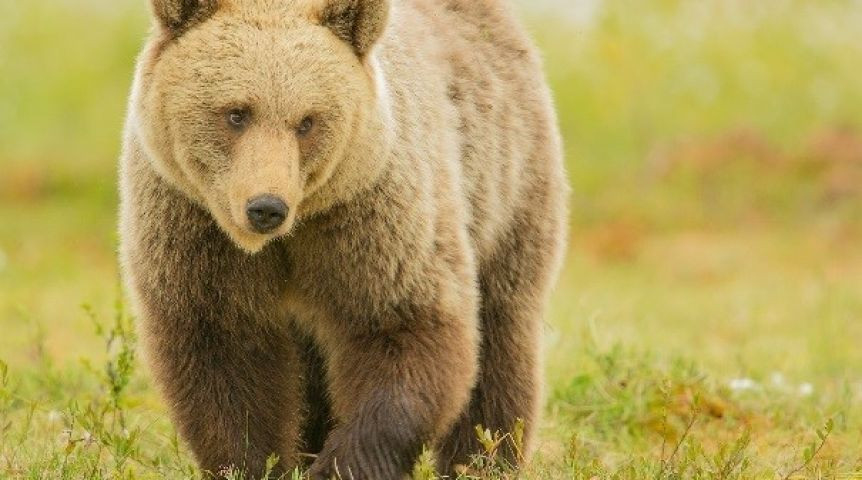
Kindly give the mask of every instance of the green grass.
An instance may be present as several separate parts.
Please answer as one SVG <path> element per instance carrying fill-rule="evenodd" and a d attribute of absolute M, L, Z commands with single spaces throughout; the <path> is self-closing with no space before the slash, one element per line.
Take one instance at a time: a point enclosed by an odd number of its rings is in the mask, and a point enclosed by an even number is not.
<path fill-rule="evenodd" d="M 862 84 L 858 77 L 858 59 L 862 57 L 862 4 L 849 1 L 606 0 L 597 21 L 577 25 L 531 15 L 528 1 L 523 10 L 543 50 L 560 111 L 574 189 L 571 246 L 547 325 L 547 405 L 540 445 L 524 478 L 635 479 L 862 478 L 862 281 Z M 135 353 L 129 315 L 120 300 L 115 253 L 115 161 L 133 61 L 148 26 L 143 1 L 71 0 L 62 2 L 4 2 L 0 8 L 0 333 L 0 478 L 185 478 L 197 475 Z M 493 478 L 513 476 L 494 456 L 498 445 L 518 437 L 481 432 L 487 448 L 470 473 Z M 416 478 L 434 478 L 426 462 L 417 468 Z"/>

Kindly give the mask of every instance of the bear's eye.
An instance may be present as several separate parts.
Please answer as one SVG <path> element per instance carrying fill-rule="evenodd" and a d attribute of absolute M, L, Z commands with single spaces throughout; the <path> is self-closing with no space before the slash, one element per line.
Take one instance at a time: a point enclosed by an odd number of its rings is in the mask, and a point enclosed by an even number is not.
<path fill-rule="evenodd" d="M 306 116 L 299 124 L 296 130 L 299 136 L 305 136 L 310 133 L 314 126 L 314 119 L 310 116 Z"/>
<path fill-rule="evenodd" d="M 247 110 L 239 109 L 234 109 L 228 112 L 227 119 L 230 126 L 237 129 L 240 129 L 246 126 L 248 120 L 249 114 Z"/>

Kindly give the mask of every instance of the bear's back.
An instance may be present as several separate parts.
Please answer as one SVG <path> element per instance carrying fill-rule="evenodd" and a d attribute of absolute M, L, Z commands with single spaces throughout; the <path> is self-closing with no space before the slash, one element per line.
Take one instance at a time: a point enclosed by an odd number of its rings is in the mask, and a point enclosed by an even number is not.
<path fill-rule="evenodd" d="M 561 146 L 554 111 L 537 52 L 504 0 L 396 0 L 388 33 L 381 44 L 381 52 L 387 64 L 394 65 L 393 74 L 405 89 L 415 88 L 408 101 L 418 104 L 426 116 L 447 115 L 444 128 L 453 132 L 460 182 L 466 199 L 472 238 L 481 258 L 493 248 L 498 238 L 513 228 L 515 218 L 534 215 L 548 210 L 548 204 L 562 204 L 566 189 L 563 172 Z M 451 113 L 440 113 L 441 103 L 450 106 Z"/>

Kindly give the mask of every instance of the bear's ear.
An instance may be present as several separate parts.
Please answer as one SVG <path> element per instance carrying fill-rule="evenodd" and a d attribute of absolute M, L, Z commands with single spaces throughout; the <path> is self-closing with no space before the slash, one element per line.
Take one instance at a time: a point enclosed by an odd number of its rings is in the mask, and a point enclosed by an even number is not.
<path fill-rule="evenodd" d="M 390 0 L 324 0 L 319 15 L 320 23 L 329 28 L 341 39 L 352 46 L 357 55 L 361 58 L 365 57 L 384 32 L 388 20 L 390 7 Z"/>
<path fill-rule="evenodd" d="M 217 10 L 218 4 L 218 0 L 151 0 L 153 13 L 161 26 L 173 35 L 179 35 L 185 31 L 194 24 L 204 20 Z"/>

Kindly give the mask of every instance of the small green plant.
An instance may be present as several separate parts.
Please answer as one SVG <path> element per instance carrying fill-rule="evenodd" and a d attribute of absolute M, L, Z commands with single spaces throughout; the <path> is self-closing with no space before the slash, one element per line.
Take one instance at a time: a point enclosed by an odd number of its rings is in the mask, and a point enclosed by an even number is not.
<path fill-rule="evenodd" d="M 433 452 L 425 446 L 423 451 L 414 467 L 412 475 L 412 480 L 435 480 L 438 478 L 435 464 L 435 458 Z"/>
<path fill-rule="evenodd" d="M 111 322 L 105 325 L 93 308 L 86 306 L 82 309 L 94 326 L 94 330 L 104 346 L 104 350 L 95 354 L 105 359 L 101 367 L 94 367 L 90 360 L 82 360 L 83 369 L 56 369 L 44 345 L 44 336 L 38 333 L 33 341 L 37 344 L 35 372 L 22 372 L 27 382 L 17 382 L 13 389 L 10 368 L 0 361 L 0 478 L 34 478 L 99 480 L 108 478 L 121 480 L 175 478 L 185 479 L 198 477 L 165 421 L 147 420 L 140 408 L 140 383 L 136 379 L 136 343 L 132 318 L 127 314 L 121 301 L 116 301 Z"/>
<path fill-rule="evenodd" d="M 297 468 L 292 471 L 275 477 L 275 469 L 279 462 L 279 457 L 275 455 L 268 457 L 264 472 L 258 477 L 240 468 L 234 466 L 226 467 L 215 474 L 215 477 L 220 480 L 257 480 L 259 477 L 259 480 L 302 480 L 305 478 L 301 470 Z"/>
<path fill-rule="evenodd" d="M 6 438 L 9 434 L 12 428 L 11 420 L 7 418 L 9 410 L 11 409 L 12 395 L 9 386 L 8 365 L 2 360 L 0 360 L 0 438 Z"/>
<path fill-rule="evenodd" d="M 508 461 L 505 457 L 513 457 L 520 463 L 525 460 L 524 450 L 524 440 L 525 424 L 523 419 L 517 419 L 510 432 L 493 431 L 481 425 L 475 426 L 475 434 L 483 451 L 471 457 L 471 464 L 462 467 L 457 478 L 462 480 L 475 479 L 503 479 L 516 478 L 518 474 L 518 468 Z M 507 455 L 501 455 L 504 451 Z"/>
<path fill-rule="evenodd" d="M 122 301 L 117 300 L 114 307 L 113 323 L 108 326 L 104 325 L 90 306 L 82 307 L 94 325 L 96 335 L 104 340 L 106 359 L 103 370 L 99 372 L 86 365 L 100 380 L 100 392 L 83 402 L 73 401 L 67 411 L 69 421 L 67 455 L 79 448 L 93 447 L 95 461 L 93 475 L 106 467 L 100 463 L 104 453 L 112 459 L 109 470 L 113 476 L 122 477 L 129 475 L 127 465 L 130 460 L 140 457 L 138 441 L 141 433 L 140 428 L 130 426 L 126 414 L 126 394 L 135 368 L 135 348 L 136 340 L 131 317 L 126 314 Z"/>
<path fill-rule="evenodd" d="M 816 431 L 817 439 L 812 441 L 802 452 L 802 463 L 782 477 L 782 480 L 789 480 L 809 467 L 815 460 L 827 443 L 834 430 L 835 424 L 834 419 L 829 419 L 824 426 Z"/>
<path fill-rule="evenodd" d="M 750 463 L 748 448 L 751 442 L 751 437 L 750 432 L 745 431 L 739 438 L 731 443 L 722 445 L 709 461 L 710 468 L 714 474 L 714 478 L 718 480 L 725 480 L 733 478 L 740 478 L 742 473 L 746 471 Z"/>

